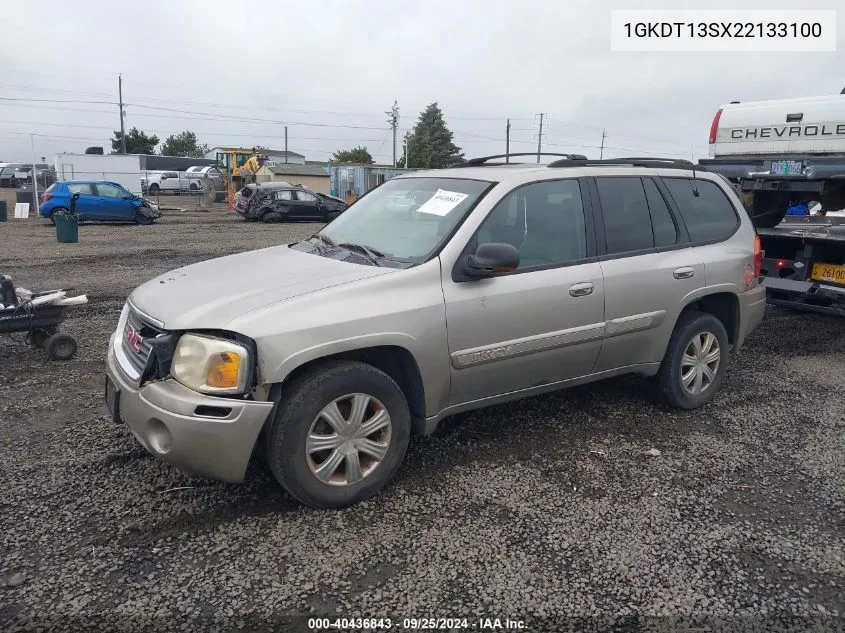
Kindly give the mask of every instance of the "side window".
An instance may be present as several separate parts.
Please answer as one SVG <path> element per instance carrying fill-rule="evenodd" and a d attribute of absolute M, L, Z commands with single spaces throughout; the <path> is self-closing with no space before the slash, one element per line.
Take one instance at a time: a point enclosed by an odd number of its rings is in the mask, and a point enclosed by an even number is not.
<path fill-rule="evenodd" d="M 688 178 L 664 178 L 663 180 L 676 203 L 693 244 L 699 244 L 727 239 L 734 231 L 739 223 L 739 218 L 730 200 L 716 183 L 702 179 L 693 180 Z M 694 185 L 699 195 L 695 196 Z"/>
<path fill-rule="evenodd" d="M 126 194 L 122 189 L 114 185 L 106 184 L 98 184 L 97 187 L 98 195 L 102 197 L 119 198 Z"/>
<path fill-rule="evenodd" d="M 304 191 L 298 191 L 297 196 L 298 200 L 308 202 L 314 202 L 318 199 L 315 196 L 308 192 Z"/>
<path fill-rule="evenodd" d="M 678 237 L 677 228 L 667 205 L 657 186 L 651 178 L 644 178 L 643 182 L 651 218 L 655 247 L 660 247 L 671 246 L 677 243 Z"/>
<path fill-rule="evenodd" d="M 569 179 L 534 183 L 517 188 L 501 200 L 480 226 L 477 236 L 478 242 L 503 242 L 512 244 L 518 249 L 520 257 L 519 269 L 565 263 L 586 257 L 587 249 L 585 222 L 580 186 L 577 180 Z"/>
<path fill-rule="evenodd" d="M 654 248 L 655 243 L 653 235 L 649 210 L 641 179 L 630 177 L 597 177 L 596 181 L 604 220 L 607 254 L 615 254 Z"/>
<path fill-rule="evenodd" d="M 90 184 L 68 184 L 67 187 L 70 193 L 73 194 L 79 193 L 81 195 L 93 195 L 92 188 Z"/>
<path fill-rule="evenodd" d="M 274 196 L 276 200 L 293 200 L 292 192 L 289 190 L 281 190 L 277 192 Z"/>

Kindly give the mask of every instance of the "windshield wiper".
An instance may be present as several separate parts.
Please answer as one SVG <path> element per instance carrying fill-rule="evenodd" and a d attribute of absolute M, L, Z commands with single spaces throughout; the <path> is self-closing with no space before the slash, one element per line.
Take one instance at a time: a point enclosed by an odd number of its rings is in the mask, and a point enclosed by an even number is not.
<path fill-rule="evenodd" d="M 365 245 L 350 243 L 340 243 L 336 246 L 361 253 L 368 257 L 372 263 L 379 265 L 377 260 L 380 258 L 386 258 L 385 254 L 377 250 Z"/>
<path fill-rule="evenodd" d="M 321 245 L 323 245 L 327 247 L 331 247 L 335 246 L 334 241 L 327 237 L 318 233 L 316 233 L 309 236 L 308 240 L 315 239 L 319 241 Z"/>

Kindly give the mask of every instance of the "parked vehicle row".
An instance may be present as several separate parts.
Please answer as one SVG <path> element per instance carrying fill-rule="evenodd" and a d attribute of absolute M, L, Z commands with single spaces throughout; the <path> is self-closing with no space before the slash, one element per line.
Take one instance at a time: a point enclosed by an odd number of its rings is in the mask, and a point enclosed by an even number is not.
<path fill-rule="evenodd" d="M 236 193 L 234 203 L 235 211 L 247 221 L 277 222 L 289 220 L 314 220 L 330 222 L 340 216 L 347 207 L 346 203 L 338 198 L 315 192 L 300 186 L 294 186 L 287 183 L 262 183 L 246 185 Z"/>
<path fill-rule="evenodd" d="M 452 414 L 622 374 L 652 376 L 658 393 L 671 405 L 687 410 L 708 403 L 719 389 L 731 355 L 764 318 L 765 292 L 760 283 L 760 242 L 739 197 L 721 176 L 695 170 L 690 162 L 632 159 L 593 161 L 572 154 L 547 166 L 492 163 L 492 157 L 470 161 L 464 167 L 402 175 L 369 192 L 322 230 L 303 241 L 201 262 L 152 279 L 130 293 L 107 351 L 106 401 L 115 421 L 126 424 L 149 453 L 192 472 L 233 482 L 241 481 L 258 441 L 278 482 L 302 503 L 337 508 L 372 497 L 390 481 L 403 459 L 411 432 L 431 433 L 441 419 Z M 273 210 L 278 192 L 299 193 L 288 187 L 266 188 Z"/>
<path fill-rule="evenodd" d="M 193 166 L 183 172 L 162 170 L 158 171 L 146 171 L 141 179 L 142 192 L 152 196 L 157 196 L 161 194 L 188 192 L 193 192 L 197 193 L 206 191 L 223 192 L 224 188 L 222 175 L 215 166 Z"/>
<path fill-rule="evenodd" d="M 0 165 L 0 188 L 17 188 L 22 184 L 32 179 L 32 164 L 16 163 L 5 163 Z M 52 166 L 45 164 L 35 164 L 37 178 L 39 182 L 55 182 L 55 172 Z"/>

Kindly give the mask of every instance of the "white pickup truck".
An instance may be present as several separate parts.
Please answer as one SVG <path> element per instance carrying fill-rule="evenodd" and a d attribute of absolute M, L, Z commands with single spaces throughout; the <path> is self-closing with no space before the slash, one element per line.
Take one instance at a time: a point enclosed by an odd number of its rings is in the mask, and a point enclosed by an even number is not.
<path fill-rule="evenodd" d="M 730 102 L 717 111 L 710 128 L 710 158 L 699 161 L 701 166 L 730 180 L 742 195 L 760 236 L 764 252 L 763 268 L 769 303 L 845 316 L 845 219 L 839 211 L 845 209 L 845 93 L 838 95 L 744 103 Z M 787 215 L 787 209 L 811 202 L 821 203 L 821 211 L 810 214 Z"/>
<path fill-rule="evenodd" d="M 185 172 L 169 171 L 146 171 L 142 177 L 142 189 L 151 196 L 156 196 L 162 193 L 170 193 L 192 191 L 198 192 L 202 186 L 200 179 L 201 175 L 189 175 Z"/>

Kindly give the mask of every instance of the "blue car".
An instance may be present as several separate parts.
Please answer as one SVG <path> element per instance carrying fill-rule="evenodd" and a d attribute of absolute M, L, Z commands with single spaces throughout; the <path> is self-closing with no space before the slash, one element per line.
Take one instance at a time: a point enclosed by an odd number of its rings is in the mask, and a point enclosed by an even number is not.
<path fill-rule="evenodd" d="M 139 224 L 150 224 L 161 215 L 155 203 L 133 194 L 118 183 L 106 181 L 64 181 L 54 183 L 43 193 L 39 210 L 41 217 L 49 219 L 54 225 L 54 213 L 59 212 L 68 212 L 72 206 L 72 199 L 76 197 L 75 210 L 80 221 L 125 222 L 133 222 Z"/>

